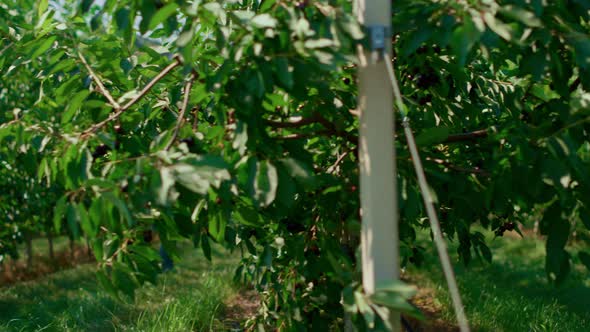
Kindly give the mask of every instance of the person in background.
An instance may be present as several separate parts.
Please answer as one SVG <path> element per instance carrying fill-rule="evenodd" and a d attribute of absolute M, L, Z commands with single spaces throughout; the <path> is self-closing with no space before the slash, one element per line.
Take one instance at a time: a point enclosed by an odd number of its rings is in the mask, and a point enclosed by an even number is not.
<path fill-rule="evenodd" d="M 172 259 L 168 254 L 165 249 L 162 243 L 160 243 L 159 250 L 159 254 L 162 260 L 162 272 L 166 272 L 172 270 L 174 267 L 174 263 Z M 153 230 L 146 230 L 143 235 L 145 243 L 151 243 L 153 239 Z"/>

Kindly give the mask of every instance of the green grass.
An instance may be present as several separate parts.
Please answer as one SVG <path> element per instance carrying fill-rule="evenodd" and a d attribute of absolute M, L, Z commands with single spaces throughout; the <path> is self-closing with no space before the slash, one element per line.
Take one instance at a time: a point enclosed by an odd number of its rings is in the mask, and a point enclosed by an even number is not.
<path fill-rule="evenodd" d="M 237 289 L 232 285 L 233 268 L 237 258 L 221 250 L 214 250 L 214 264 L 209 264 L 200 252 L 194 249 L 188 249 L 185 256 L 172 272 L 162 274 L 157 285 L 147 285 L 138 291 L 134 302 L 117 302 L 100 289 L 94 276 L 94 266 L 90 264 L 59 272 L 39 280 L 21 283 L 8 287 L 0 288 L 0 331 L 172 331 L 198 331 L 219 330 L 223 324 L 222 317 L 225 301 L 237 294 Z"/>
<path fill-rule="evenodd" d="M 558 288 L 548 283 L 544 269 L 545 248 L 542 240 L 531 238 L 498 238 L 490 242 L 494 255 L 492 264 L 479 261 L 474 262 L 467 268 L 457 262 L 455 266 L 456 275 L 470 324 L 477 331 L 565 331 L 569 332 L 582 331 L 590 331 L 590 274 L 577 262 L 568 280 Z M 419 268 L 411 267 L 408 271 L 411 280 L 419 286 L 432 289 L 436 295 L 435 303 L 440 303 L 442 310 L 442 319 L 454 323 L 455 319 L 445 281 L 439 266 L 438 257 L 434 249 L 430 247 L 426 265 Z M 455 246 L 451 246 L 450 251 L 455 262 L 457 258 Z M 578 251 L 572 247 L 573 252 Z"/>

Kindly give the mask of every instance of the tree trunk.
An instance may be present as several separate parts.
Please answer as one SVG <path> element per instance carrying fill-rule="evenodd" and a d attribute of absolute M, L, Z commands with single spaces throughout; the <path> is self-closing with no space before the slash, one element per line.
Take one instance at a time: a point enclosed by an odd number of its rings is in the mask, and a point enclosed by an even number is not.
<path fill-rule="evenodd" d="M 92 252 L 90 244 L 89 239 L 88 237 L 85 237 L 86 241 L 87 252 L 88 258 L 92 258 Z"/>
<path fill-rule="evenodd" d="M 71 238 L 70 236 L 69 240 L 70 254 L 71 264 L 73 265 L 74 260 L 75 256 L 75 242 L 72 236 Z"/>
<path fill-rule="evenodd" d="M 33 255 L 32 242 L 32 238 L 31 234 L 27 232 L 25 236 L 26 252 L 26 260 L 27 258 L 26 265 L 27 269 L 31 269 L 33 265 Z"/>
<path fill-rule="evenodd" d="M 53 240 L 53 234 L 50 232 L 52 231 L 47 231 L 47 237 L 49 253 L 49 257 L 52 262 L 55 261 L 54 247 Z"/>

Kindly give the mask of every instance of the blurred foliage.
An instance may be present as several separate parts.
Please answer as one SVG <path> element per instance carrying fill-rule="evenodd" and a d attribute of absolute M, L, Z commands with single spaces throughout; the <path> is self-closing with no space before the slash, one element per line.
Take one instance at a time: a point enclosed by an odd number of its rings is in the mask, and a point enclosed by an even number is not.
<path fill-rule="evenodd" d="M 115 296 L 132 296 L 139 285 L 155 281 L 160 256 L 143 237 L 145 231 L 156 229 L 166 250 L 177 258 L 176 242 L 187 237 L 209 257 L 213 241 L 244 254 L 235 279 L 255 284 L 264 301 L 252 326 L 298 330 L 342 329 L 345 309 L 360 330 L 387 328 L 387 308 L 415 312 L 404 300 L 413 293 L 408 286 L 391 285 L 370 298 L 359 289 L 360 272 L 357 257 L 359 222 L 356 97 L 356 46 L 364 41 L 363 30 L 353 15 L 353 3 L 343 0 L 262 1 L 108 0 L 100 6 L 92 1 L 6 0 L 0 6 L 0 169 L 2 188 L 0 210 L 5 219 L 0 230 L 0 256 L 9 254 L 24 230 L 48 227 L 73 237 L 88 236 L 101 268 L 97 280 Z M 564 248 L 572 231 L 588 232 L 590 213 L 585 197 L 590 197 L 590 146 L 587 135 L 590 116 L 590 1 L 448 1 L 404 0 L 393 2 L 393 59 L 437 202 L 445 235 L 459 243 L 458 252 L 466 265 L 475 257 L 493 259 L 482 233 L 470 229 L 477 223 L 501 236 L 505 230 L 517 229 L 523 215 L 541 213 L 540 232 L 547 236 L 546 274 L 553 283 L 562 282 L 570 269 L 570 255 Z M 398 145 L 402 254 L 404 263 L 420 263 L 423 252 L 416 240 L 416 229 L 427 227 L 405 142 L 400 138 Z M 582 253 L 579 258 L 588 264 L 590 255 Z"/>

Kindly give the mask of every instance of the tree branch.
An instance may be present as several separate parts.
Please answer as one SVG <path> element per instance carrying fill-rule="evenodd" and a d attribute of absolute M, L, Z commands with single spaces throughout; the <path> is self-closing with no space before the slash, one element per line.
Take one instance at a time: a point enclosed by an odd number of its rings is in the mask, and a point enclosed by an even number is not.
<path fill-rule="evenodd" d="M 481 175 L 488 177 L 491 175 L 488 171 L 478 168 L 480 167 L 470 168 L 466 168 L 452 164 L 449 162 L 445 160 L 426 157 L 428 158 L 424 158 L 427 160 L 446 167 L 453 170 L 464 173 L 478 174 Z"/>
<path fill-rule="evenodd" d="M 104 120 L 93 125 L 82 133 L 81 136 L 82 138 L 87 137 L 99 129 L 103 127 L 108 123 L 118 118 L 121 114 L 132 106 L 136 103 L 147 94 L 154 85 L 164 77 L 171 71 L 182 63 L 181 59 L 178 56 L 174 57 L 174 62 L 170 64 L 166 67 L 143 88 L 136 97 L 123 106 L 118 108 L 115 107 L 115 112 L 111 113 L 108 118 Z"/>
<path fill-rule="evenodd" d="M 310 133 L 300 133 L 292 134 L 284 136 L 280 136 L 276 137 L 276 139 L 287 140 L 293 140 L 302 139 L 313 138 L 319 136 L 330 136 L 334 133 L 326 129 L 324 130 L 318 131 Z"/>
<path fill-rule="evenodd" d="M 320 123 L 329 130 L 331 134 L 345 138 L 347 141 L 353 144 L 358 144 L 358 136 L 354 135 L 343 130 L 338 130 L 334 124 L 329 121 L 325 118 L 318 114 L 316 115 L 318 118 L 318 122 Z"/>
<path fill-rule="evenodd" d="M 301 118 L 301 119 L 288 122 L 282 122 L 266 120 L 266 124 L 274 128 L 280 129 L 281 128 L 299 128 L 311 124 L 318 123 L 327 129 L 308 134 L 295 134 L 279 137 L 279 139 L 299 139 L 313 137 L 320 135 L 329 136 L 333 136 L 331 135 L 342 137 L 351 143 L 357 144 L 358 140 L 358 137 L 345 131 L 337 129 L 335 125 L 316 112 L 311 116 L 307 118 Z"/>
<path fill-rule="evenodd" d="M 185 86 L 184 97 L 183 103 L 180 110 L 178 117 L 177 123 L 172 136 L 170 140 L 167 144 L 164 150 L 169 150 L 172 145 L 176 139 L 183 122 L 188 105 L 190 97 L 190 93 L 193 84 L 196 77 L 194 71 L 193 73 L 188 81 Z"/>
<path fill-rule="evenodd" d="M 115 110 L 119 110 L 121 107 L 115 100 L 110 93 L 105 87 L 101 80 L 100 79 L 92 69 L 84 57 L 81 52 L 78 52 L 78 55 L 83 64 L 97 85 L 98 87 L 98 91 L 106 97 L 108 101 Z"/>
<path fill-rule="evenodd" d="M 154 85 L 164 77 L 171 71 L 182 63 L 181 58 L 175 55 L 174 61 L 166 67 L 153 79 L 141 90 L 137 96 L 124 105 L 122 109 L 123 111 L 131 107 L 148 93 Z"/>
<path fill-rule="evenodd" d="M 352 152 L 352 150 L 348 150 L 344 152 L 337 158 L 337 159 L 333 165 L 328 168 L 327 173 L 333 173 L 339 165 L 350 152 Z"/>
<path fill-rule="evenodd" d="M 271 126 L 271 127 L 279 129 L 282 128 L 298 128 L 307 125 L 317 123 L 319 122 L 317 117 L 315 116 L 311 116 L 313 117 L 305 118 L 292 118 L 287 122 L 283 122 L 268 120 L 265 121 L 267 125 Z"/>
<path fill-rule="evenodd" d="M 12 42 L 8 43 L 1 51 L 0 49 L 0 55 L 3 55 L 6 50 L 7 50 L 14 45 L 14 42 Z"/>
<path fill-rule="evenodd" d="M 358 138 L 357 136 L 344 131 L 338 131 L 334 124 L 330 122 L 318 113 L 314 113 L 313 115 L 307 118 L 294 119 L 294 118 L 287 122 L 283 122 L 268 120 L 265 121 L 267 125 L 276 129 L 289 128 L 297 128 L 316 123 L 322 124 L 327 130 L 310 135 L 311 137 L 316 136 L 319 134 L 326 135 L 326 134 L 339 136 L 345 138 L 350 142 L 354 144 L 358 143 Z M 465 133 L 449 135 L 446 140 L 441 143 L 452 143 L 466 141 L 474 141 L 483 138 L 488 137 L 488 128 Z M 310 137 L 308 134 L 291 134 L 293 135 L 284 136 L 283 139 L 298 139 Z M 348 112 L 354 112 L 352 109 Z"/>
<path fill-rule="evenodd" d="M 464 141 L 471 141 L 476 140 L 480 138 L 484 138 L 488 136 L 488 129 L 481 129 L 483 130 L 478 130 L 470 132 L 458 134 L 450 135 L 447 138 L 443 143 L 450 143 Z"/>

